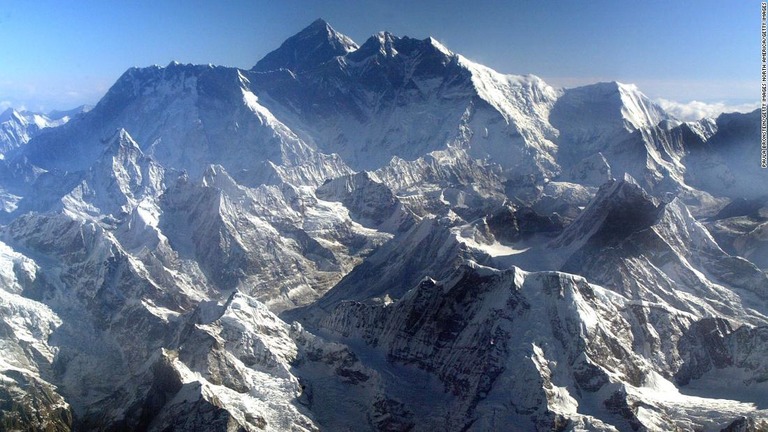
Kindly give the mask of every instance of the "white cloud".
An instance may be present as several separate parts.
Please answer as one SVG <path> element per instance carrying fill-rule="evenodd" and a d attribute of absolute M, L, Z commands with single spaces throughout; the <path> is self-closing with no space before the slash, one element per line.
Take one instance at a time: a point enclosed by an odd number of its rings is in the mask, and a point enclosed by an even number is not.
<path fill-rule="evenodd" d="M 670 114 L 683 121 L 694 121 L 706 117 L 715 118 L 722 113 L 736 112 L 740 112 L 744 113 L 752 111 L 760 107 L 759 102 L 739 104 L 728 104 L 724 102 L 707 103 L 694 100 L 686 103 L 682 103 L 670 100 L 660 98 L 654 101 Z"/>
<path fill-rule="evenodd" d="M 0 103 L 0 112 L 4 112 L 7 109 L 13 106 L 13 104 L 9 101 L 5 100 L 1 100 Z"/>

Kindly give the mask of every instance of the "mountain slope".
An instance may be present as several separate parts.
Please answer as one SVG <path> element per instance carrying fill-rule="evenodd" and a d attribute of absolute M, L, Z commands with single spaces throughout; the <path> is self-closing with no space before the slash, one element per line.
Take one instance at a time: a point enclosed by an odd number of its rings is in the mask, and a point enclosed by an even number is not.
<path fill-rule="evenodd" d="M 292 129 L 303 132 L 324 153 L 338 153 L 355 169 L 371 169 L 384 165 L 394 156 L 412 160 L 430 151 L 444 149 L 449 146 L 474 148 L 474 157 L 493 158 L 503 165 L 518 164 L 520 169 L 530 170 L 529 162 L 549 172 L 555 169 L 551 161 L 540 161 L 536 150 L 552 152 L 552 144 L 546 141 L 553 135 L 545 122 L 547 108 L 555 99 L 557 92 L 537 78 L 506 76 L 471 62 L 449 51 L 433 38 L 419 40 L 383 32 L 372 36 L 358 48 L 306 69 L 288 72 L 279 64 L 270 69 L 258 67 L 260 73 L 251 76 L 258 93 L 263 95 L 269 109 L 285 120 Z M 539 113 L 543 118 L 532 124 L 526 116 Z M 525 157 L 525 162 L 512 161 L 517 157 Z M 273 55 L 282 55 L 282 46 Z"/>
<path fill-rule="evenodd" d="M 182 65 L 173 62 L 166 68 L 155 67 L 128 70 L 113 86 L 96 107 L 77 122 L 66 125 L 56 134 L 42 136 L 32 142 L 22 155 L 43 169 L 78 170 L 86 168 L 103 150 L 104 142 L 118 129 L 125 129 L 146 153 L 168 168 L 187 171 L 194 176 L 200 176 L 209 164 L 216 163 L 241 176 L 252 184 L 258 184 L 277 174 L 271 164 L 283 165 L 287 169 L 300 167 L 304 163 L 312 161 L 313 172 L 304 180 L 316 184 L 323 181 L 326 176 L 350 173 L 343 163 L 330 156 L 321 155 L 306 145 L 259 103 L 258 98 L 250 91 L 248 79 L 238 69 L 221 67 Z"/>
<path fill-rule="evenodd" d="M 760 192 L 761 170 L 744 166 L 757 133 L 758 113 L 721 117 L 683 124 L 659 109 L 632 84 L 600 83 L 572 89 L 555 89 L 533 75 L 504 75 L 452 52 L 433 38 L 418 39 L 379 32 L 359 45 L 318 19 L 249 69 L 173 64 L 127 70 L 90 112 L 71 117 L 65 124 L 32 133 L 34 122 L 10 110 L 3 119 L 14 142 L 0 161 L 0 428 L 53 430 L 761 430 L 766 424 L 766 328 L 768 328 L 768 275 L 764 272 L 765 201 Z M 52 113 L 48 118 L 64 124 L 66 113 Z"/>
<path fill-rule="evenodd" d="M 411 409 L 411 417 L 418 419 L 416 430 L 490 430 L 515 424 L 521 430 L 557 429 L 567 427 L 591 430 L 670 429 L 677 427 L 721 428 L 745 414 L 763 416 L 752 405 L 714 398 L 708 399 L 678 393 L 669 376 L 663 377 L 645 357 L 633 351 L 632 347 L 644 343 L 629 299 L 572 275 L 560 273 L 527 273 L 515 268 L 502 272 L 475 265 L 460 269 L 444 281 L 425 280 L 400 300 L 390 304 L 341 303 L 320 325 L 350 344 L 362 340 L 391 363 L 425 370 L 436 376 L 442 391 L 416 382 L 399 390 L 397 397 Z M 683 313 L 662 310 L 657 313 L 670 315 L 668 320 L 691 321 Z M 705 405 L 708 411 L 698 410 Z"/>

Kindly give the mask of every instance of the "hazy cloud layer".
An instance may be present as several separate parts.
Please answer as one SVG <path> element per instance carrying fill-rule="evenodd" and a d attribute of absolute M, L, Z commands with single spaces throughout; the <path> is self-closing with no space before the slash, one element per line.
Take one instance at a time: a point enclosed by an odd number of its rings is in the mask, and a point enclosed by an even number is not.
<path fill-rule="evenodd" d="M 655 102 L 659 104 L 662 108 L 672 115 L 683 121 L 694 121 L 706 117 L 715 118 L 722 113 L 737 112 L 747 113 L 759 108 L 759 102 L 740 104 L 729 104 L 722 102 L 708 103 L 697 101 L 693 101 L 686 103 L 682 103 L 670 100 L 659 98 Z"/>

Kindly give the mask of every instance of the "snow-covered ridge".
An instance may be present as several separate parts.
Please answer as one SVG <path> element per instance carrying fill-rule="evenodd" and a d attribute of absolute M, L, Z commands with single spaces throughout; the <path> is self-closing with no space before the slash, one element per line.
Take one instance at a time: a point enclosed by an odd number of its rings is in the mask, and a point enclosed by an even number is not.
<path fill-rule="evenodd" d="M 725 206 L 736 195 L 756 192 L 761 173 L 743 163 L 757 137 L 759 113 L 682 124 L 659 109 L 634 86 L 615 82 L 556 90 L 537 77 L 502 74 L 452 52 L 436 40 L 377 33 L 360 46 L 319 19 L 247 70 L 211 65 L 170 65 L 128 69 L 93 110 L 35 136 L 0 160 L 0 345 L 0 400 L 0 422 L 8 428 L 72 430 L 513 430 L 685 430 L 758 429 L 766 417 L 764 392 L 768 282 L 763 261 L 767 204 L 757 195 Z M 41 120 L 10 111 L 2 119 L 37 128 Z M 728 385 L 716 384 L 718 375 L 734 378 Z"/>
<path fill-rule="evenodd" d="M 643 334 L 636 331 L 635 307 L 627 298 L 604 288 L 589 284 L 581 277 L 555 272 L 530 273 L 513 268 L 504 272 L 470 263 L 441 282 L 426 279 L 395 303 L 342 303 L 320 324 L 343 340 L 353 344 L 362 341 L 394 363 L 404 363 L 434 372 L 447 397 L 430 403 L 425 388 L 415 383 L 413 391 L 400 395 L 427 429 L 448 418 L 453 425 L 446 430 L 461 430 L 468 423 L 478 423 L 491 430 L 501 425 L 528 425 L 532 428 L 550 427 L 562 420 L 589 430 L 613 430 L 635 424 L 667 429 L 683 423 L 723 427 L 743 414 L 762 415 L 754 405 L 715 397 L 693 397 L 680 392 L 671 381 L 673 377 L 661 375 L 649 360 L 629 349 L 632 344 L 643 344 Z M 672 310 L 658 312 L 671 321 L 687 318 Z M 637 400 L 643 401 L 643 410 L 621 410 L 622 405 L 634 406 Z M 515 409 L 502 409 L 511 399 Z M 703 405 L 710 411 L 709 415 L 696 409 Z M 676 407 L 675 415 L 669 416 L 669 405 Z M 447 318 L 449 325 L 440 324 Z"/>
<path fill-rule="evenodd" d="M 295 72 L 301 72 L 306 69 L 315 67 L 337 56 L 344 55 L 357 49 L 358 45 L 348 37 L 337 32 L 323 19 L 318 19 L 302 31 L 288 39 L 276 50 L 268 54 L 254 66 L 252 70 L 262 72 L 285 69 Z"/>
<path fill-rule="evenodd" d="M 67 111 L 53 111 L 47 114 L 24 111 L 19 112 L 12 108 L 8 108 L 7 110 L 0 114 L 0 157 L 4 157 L 6 153 L 24 145 L 32 138 L 47 128 L 60 126 L 66 123 L 71 119 L 83 114 L 90 110 L 90 106 L 83 106 Z"/>

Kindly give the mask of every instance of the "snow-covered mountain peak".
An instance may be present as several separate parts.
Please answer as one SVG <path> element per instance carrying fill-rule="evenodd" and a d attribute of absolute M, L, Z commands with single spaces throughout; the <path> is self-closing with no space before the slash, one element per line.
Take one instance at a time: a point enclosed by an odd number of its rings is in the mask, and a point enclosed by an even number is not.
<path fill-rule="evenodd" d="M 394 35 L 385 31 L 383 31 L 376 34 L 373 38 L 368 40 L 372 40 L 375 38 L 379 45 L 379 53 L 388 57 L 393 57 L 399 53 L 395 47 L 396 40 L 399 40 Z"/>
<path fill-rule="evenodd" d="M 451 51 L 440 42 L 436 39 L 432 37 L 430 37 L 426 40 L 434 47 L 443 53 L 447 56 L 451 56 L 455 54 Z"/>
<path fill-rule="evenodd" d="M 289 38 L 277 49 L 269 53 L 251 69 L 258 72 L 274 71 L 281 69 L 287 69 L 297 73 L 313 68 L 332 59 L 337 56 L 342 56 L 357 49 L 358 45 L 351 39 L 335 30 L 323 19 L 318 19 L 297 34 Z"/>
<path fill-rule="evenodd" d="M 65 213 L 76 219 L 97 221 L 104 220 L 109 224 L 134 212 L 141 201 L 146 199 L 140 212 L 154 207 L 153 203 L 164 189 L 164 180 L 165 170 L 149 157 L 144 154 L 137 143 L 126 130 L 121 128 L 107 141 L 101 155 L 83 175 L 80 182 L 60 200 Z"/>
<path fill-rule="evenodd" d="M 40 130 L 48 127 L 52 127 L 60 125 L 67 122 L 68 118 L 59 118 L 55 119 L 45 114 L 24 110 L 18 111 L 13 108 L 9 108 L 0 115 L 0 123 L 13 122 L 22 127 L 32 127 Z"/>
<path fill-rule="evenodd" d="M 107 144 L 102 155 L 91 168 L 89 181 L 94 184 L 105 178 L 110 178 L 110 183 L 114 182 L 121 192 L 127 196 L 132 197 L 134 193 L 139 193 L 137 189 L 149 183 L 153 184 L 151 193 L 159 193 L 162 189 L 159 185 L 162 180 L 162 170 L 152 158 L 145 155 L 138 144 L 125 129 L 120 128 Z M 111 188 L 115 185 L 110 184 L 107 188 Z"/>
<path fill-rule="evenodd" d="M 685 128 L 689 131 L 697 136 L 702 142 L 706 141 L 714 135 L 717 131 L 717 124 L 715 119 L 709 118 L 703 118 L 697 121 L 685 122 L 680 125 Z"/>
<path fill-rule="evenodd" d="M 75 108 L 68 110 L 54 110 L 50 111 L 47 115 L 50 119 L 57 122 L 64 123 L 77 116 L 88 112 L 94 107 L 90 105 L 82 105 Z"/>
<path fill-rule="evenodd" d="M 625 119 L 636 129 L 653 126 L 657 125 L 660 121 L 670 119 L 670 116 L 660 107 L 654 103 L 641 92 L 635 84 L 624 84 L 616 82 L 614 83 L 618 88 L 623 103 L 622 112 Z"/>
<path fill-rule="evenodd" d="M 424 39 L 417 39 L 406 36 L 399 37 L 389 32 L 382 31 L 372 36 L 363 43 L 359 48 L 345 57 L 353 62 L 361 62 L 370 57 L 379 56 L 383 58 L 393 58 L 397 57 L 414 58 L 418 57 L 435 58 L 441 61 L 442 66 L 447 64 L 449 60 L 456 55 L 449 50 L 432 37 Z M 420 60 L 424 62 L 425 58 Z"/>
<path fill-rule="evenodd" d="M 461 55 L 458 55 L 458 63 L 472 74 L 472 82 L 480 97 L 493 106 L 510 120 L 527 121 L 523 118 L 533 115 L 537 117 L 542 116 L 546 118 L 549 109 L 562 93 L 558 90 L 550 86 L 540 78 L 534 75 L 522 75 L 502 74 L 486 66 L 474 62 Z M 523 98 L 528 100 L 518 100 Z"/>
<path fill-rule="evenodd" d="M 561 235 L 552 242 L 553 247 L 572 247 L 573 243 L 580 247 L 588 241 L 592 241 L 604 245 L 612 245 L 624 237 L 635 231 L 647 228 L 655 221 L 661 208 L 660 202 L 655 198 L 650 196 L 630 175 L 626 174 L 622 180 L 613 180 L 603 185 L 599 190 L 596 196 L 579 217 L 565 229 Z"/>
<path fill-rule="evenodd" d="M 581 123 L 589 117 L 591 123 L 602 123 L 607 126 L 624 129 L 630 131 L 654 126 L 663 120 L 672 119 L 664 110 L 649 99 L 633 84 L 624 84 L 615 82 L 603 82 L 565 90 L 559 104 L 573 108 L 573 110 L 568 110 L 577 115 L 572 120 Z"/>
<path fill-rule="evenodd" d="M 417 39 L 378 32 L 360 47 L 319 19 L 248 70 L 208 65 L 171 64 L 128 70 L 94 109 L 9 151 L 0 169 L 0 424 L 15 430 L 474 430 L 744 430 L 733 419 L 767 418 L 768 266 L 752 258 L 766 255 L 766 200 L 726 200 L 762 184 L 752 151 L 758 135 L 759 111 L 685 124 L 665 114 L 633 85 L 609 82 L 562 91 L 533 75 L 506 75 L 455 54 L 433 38 Z M 0 131 L 20 144 L 47 123 L 70 117 L 7 110 Z"/>
<path fill-rule="evenodd" d="M 14 109 L 12 108 L 8 108 L 1 114 L 0 115 L 0 123 L 6 122 L 11 120 L 15 120 L 20 122 L 24 121 L 22 116 Z"/>
<path fill-rule="evenodd" d="M 175 93 L 181 93 L 187 96 L 194 91 L 197 84 L 197 78 L 210 67 L 201 65 L 181 64 L 177 62 L 171 62 L 166 67 L 155 65 L 142 68 L 136 67 L 130 68 L 114 83 L 105 96 L 88 114 L 100 116 L 112 117 L 116 116 L 137 98 L 150 97 L 154 98 L 173 97 L 180 99 Z M 149 105 L 146 109 L 150 109 Z"/>
<path fill-rule="evenodd" d="M 135 152 L 142 153 L 139 146 L 124 128 L 119 128 L 111 138 L 107 141 L 106 150 L 106 154 L 118 154 L 128 152 Z"/>
<path fill-rule="evenodd" d="M 684 170 L 680 160 L 685 151 L 670 134 L 675 125 L 676 120 L 644 95 L 636 86 L 614 82 L 603 82 L 576 88 L 565 89 L 552 108 L 547 121 L 558 130 L 558 161 L 568 172 L 577 173 L 592 165 L 591 159 L 600 153 L 604 157 L 613 175 L 619 177 L 624 173 L 629 173 L 650 191 L 660 190 L 671 191 L 678 189 Z"/>
<path fill-rule="evenodd" d="M 59 112 L 55 111 L 48 114 L 39 113 L 28 111 L 18 111 L 13 108 L 6 109 L 0 116 L 0 159 L 4 158 L 6 153 L 24 145 L 30 140 L 44 129 L 63 125 L 71 119 L 83 112 L 87 111 L 88 107 L 82 106 L 72 110 Z"/>
<path fill-rule="evenodd" d="M 240 187 L 221 165 L 212 165 L 207 168 L 203 174 L 201 182 L 202 187 L 207 188 L 217 188 L 233 197 L 239 197 L 244 195 Z"/>

